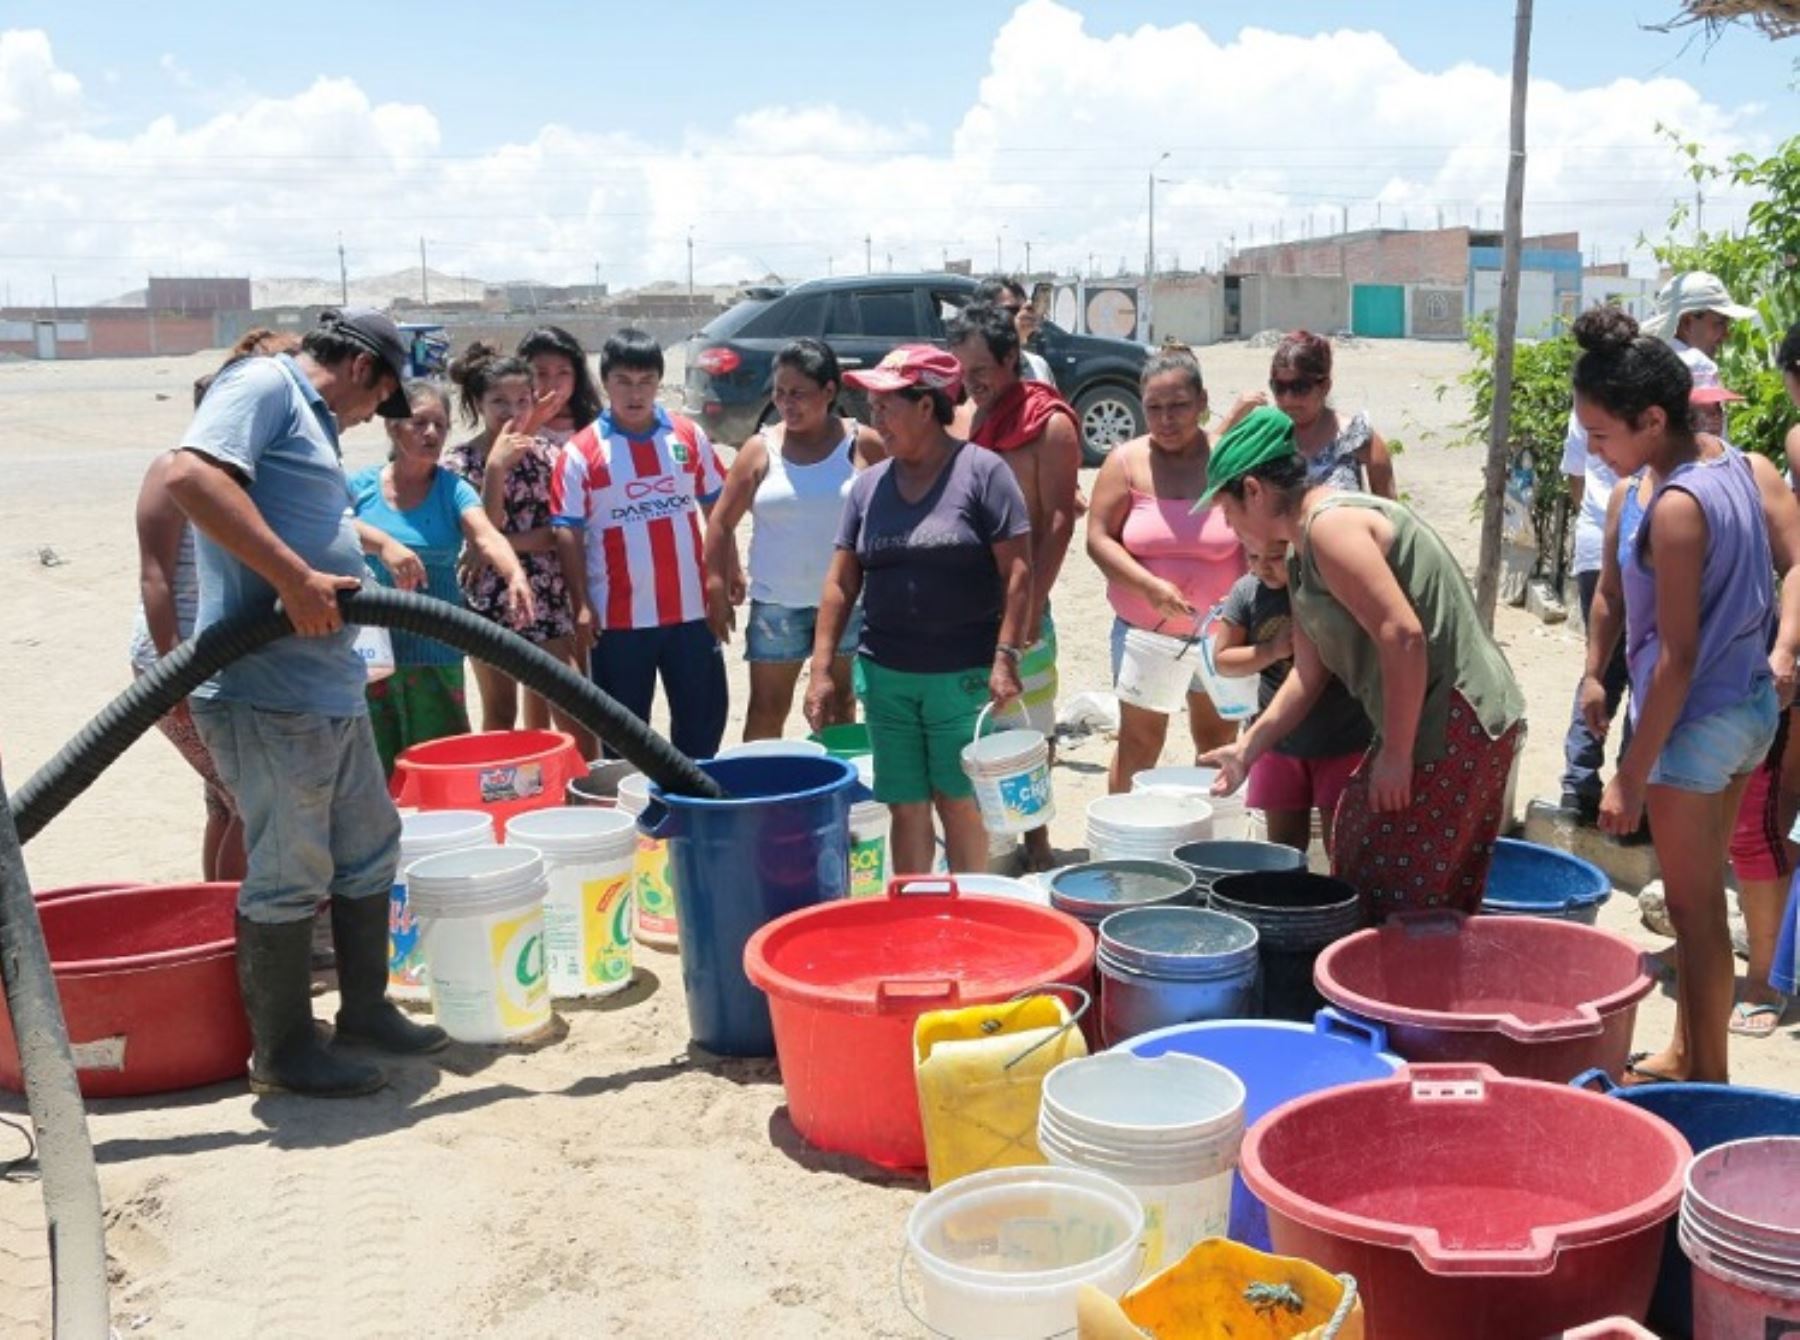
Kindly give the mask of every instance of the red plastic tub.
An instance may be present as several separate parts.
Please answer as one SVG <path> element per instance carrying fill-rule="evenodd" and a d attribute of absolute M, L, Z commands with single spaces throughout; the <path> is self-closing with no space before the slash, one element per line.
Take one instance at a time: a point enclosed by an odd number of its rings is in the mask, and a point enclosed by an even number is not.
<path fill-rule="evenodd" d="M 828 903 L 791 913 L 760 929 L 747 943 L 744 962 L 750 981 L 768 995 L 776 1047 L 791 1118 L 802 1136 L 818 1148 L 854 1154 L 887 1167 L 923 1168 L 927 1162 L 914 1070 L 913 1034 L 916 1018 L 927 1011 L 1007 1000 L 1020 992 L 1054 983 L 1087 985 L 1094 955 L 1094 936 L 1080 921 L 1054 910 L 1008 899 L 963 895 L 953 878 L 893 880 L 884 898 Z"/>
<path fill-rule="evenodd" d="M 1596 1313 L 1641 1319 L 1648 1308 L 1669 1221 L 1679 1206 L 1690 1146 L 1670 1125 L 1629 1105 L 1568 1086 L 1504 1078 L 1488 1066 L 1410 1066 L 1394 1078 L 1323 1091 L 1290 1102 L 1251 1127 L 1240 1155 L 1240 1171 L 1251 1191 L 1268 1206 L 1274 1251 L 1356 1277 L 1368 1312 L 1370 1336 L 1386 1340 L 1510 1340 L 1548 1336 L 1591 1322 Z"/>
<path fill-rule="evenodd" d="M 526 730 L 455 735 L 409 747 L 397 757 L 390 787 L 397 805 L 425 810 L 478 809 L 493 814 L 497 832 L 516 814 L 563 804 L 569 781 L 587 776 L 587 767 L 569 734 L 551 730 Z"/>
<path fill-rule="evenodd" d="M 100 892 L 39 898 L 39 912 L 76 1061 L 81 1092 L 88 1097 L 134 1096 L 191 1088 L 243 1075 L 252 1045 L 235 969 L 235 883 L 124 887 Z M 24 1087 L 11 1022 L 0 1000 L 0 1087 L 16 1092 Z"/>
<path fill-rule="evenodd" d="M 1655 985 L 1640 952 L 1620 936 L 1576 923 L 1538 918 L 1475 917 L 1443 912 L 1402 916 L 1342 939 L 1322 953 L 1315 966 L 1315 983 L 1331 1005 L 1385 1026 L 1391 1050 L 1412 1062 L 1464 1062 L 1490 1065 L 1505 1075 L 1564 1083 L 1591 1067 L 1618 1076 L 1628 1057 L 1637 1004 Z"/>

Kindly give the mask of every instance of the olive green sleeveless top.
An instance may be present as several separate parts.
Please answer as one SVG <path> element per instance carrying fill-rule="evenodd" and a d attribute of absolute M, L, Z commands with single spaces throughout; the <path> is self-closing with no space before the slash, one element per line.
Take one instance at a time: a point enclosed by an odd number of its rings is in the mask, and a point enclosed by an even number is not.
<path fill-rule="evenodd" d="M 1323 582 L 1311 555 L 1311 523 L 1328 508 L 1353 507 L 1376 511 L 1390 522 L 1395 534 L 1386 561 L 1423 627 L 1428 668 L 1422 714 L 1414 751 L 1415 765 L 1443 758 L 1450 697 L 1454 690 L 1468 702 L 1490 738 L 1498 738 L 1524 716 L 1524 698 L 1502 651 L 1480 623 L 1470 585 L 1438 534 L 1403 505 L 1371 494 L 1341 493 L 1319 502 L 1305 524 L 1299 550 L 1288 559 L 1292 612 L 1317 649 L 1324 665 L 1345 684 L 1375 725 L 1378 746 L 1384 715 L 1381 668 L 1377 644 Z"/>

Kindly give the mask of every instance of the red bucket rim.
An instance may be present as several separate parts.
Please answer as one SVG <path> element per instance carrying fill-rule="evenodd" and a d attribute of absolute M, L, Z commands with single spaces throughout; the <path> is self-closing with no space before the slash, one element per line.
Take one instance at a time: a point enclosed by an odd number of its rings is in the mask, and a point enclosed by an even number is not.
<path fill-rule="evenodd" d="M 52 976 L 63 977 L 117 975 L 191 963 L 226 952 L 236 954 L 235 925 L 231 935 L 171 949 L 134 954 L 124 957 L 65 960 L 52 959 Z M 226 881 L 194 881 L 163 884 L 131 884 L 100 891 L 57 899 L 53 904 L 59 916 L 67 909 L 133 894 L 153 892 L 161 895 L 176 889 L 202 890 L 208 893 L 229 891 L 235 897 L 238 884 Z"/>
<path fill-rule="evenodd" d="M 1398 1004 L 1364 995 L 1338 982 L 1333 974 L 1339 962 L 1380 936 L 1406 933 L 1400 918 L 1347 935 L 1322 951 L 1314 964 L 1314 984 L 1321 994 L 1335 1007 L 1384 1024 L 1427 1028 L 1444 1032 L 1496 1032 L 1516 1042 L 1543 1043 L 1595 1036 L 1603 1030 L 1605 1017 L 1643 999 L 1654 989 L 1656 978 L 1645 968 L 1644 954 L 1622 937 L 1603 929 L 1569 921 L 1534 918 L 1472 917 L 1448 911 L 1425 918 L 1455 922 L 1457 935 L 1478 935 L 1504 939 L 1558 934 L 1583 937 L 1631 954 L 1638 964 L 1636 976 L 1618 990 L 1570 1008 L 1572 1017 L 1534 1024 L 1507 1013 L 1445 1012 Z"/>
<path fill-rule="evenodd" d="M 817 985 L 795 977 L 770 962 L 770 951 L 783 939 L 801 929 L 815 929 L 818 922 L 871 923 L 941 915 L 962 908 L 977 910 L 980 922 L 999 928 L 1038 924 L 1066 933 L 1069 952 L 1032 974 L 1038 982 L 1082 982 L 1090 970 L 1095 948 L 1092 932 L 1075 918 L 1051 909 L 1008 898 L 961 893 L 952 879 L 934 879 L 928 882 L 948 884 L 949 892 L 944 897 L 895 896 L 895 889 L 904 881 L 896 880 L 885 897 L 837 900 L 790 912 L 755 931 L 745 946 L 743 963 L 748 979 L 773 1000 L 793 1001 L 855 1016 L 1001 1002 L 1031 983 L 965 991 L 947 976 L 928 980 L 902 976 L 855 987 Z M 952 989 L 934 994 L 929 988 L 942 986 Z"/>
<path fill-rule="evenodd" d="M 577 747 L 574 738 L 565 732 L 552 729 L 525 729 L 508 731 L 470 732 L 424 742 L 409 747 L 396 757 L 396 772 L 403 768 L 425 771 L 461 771 L 473 767 L 507 767 L 529 762 L 546 755 Z M 521 750 L 488 758 L 443 763 L 433 762 L 430 755 L 435 752 L 448 752 L 452 746 L 468 747 L 466 742 L 484 739 L 498 739 L 511 737 L 521 742 Z M 529 747 L 522 747 L 527 740 L 536 741 Z"/>
<path fill-rule="evenodd" d="M 1678 1212 L 1692 1147 L 1679 1131 L 1653 1114 L 1586 1089 L 1504 1076 L 1490 1066 L 1477 1064 L 1428 1064 L 1405 1066 L 1390 1078 L 1370 1080 L 1305 1094 L 1269 1112 L 1245 1133 L 1238 1168 L 1251 1192 L 1272 1210 L 1312 1229 L 1369 1245 L 1406 1251 L 1433 1276 L 1480 1275 L 1540 1276 L 1552 1272 L 1562 1251 L 1614 1241 L 1666 1221 Z M 1671 1144 L 1671 1167 L 1659 1186 L 1633 1202 L 1607 1213 L 1533 1230 L 1530 1249 L 1443 1250 L 1436 1230 L 1348 1213 L 1307 1199 L 1278 1180 L 1263 1166 L 1262 1147 L 1273 1129 L 1302 1109 L 1335 1101 L 1345 1093 L 1381 1087 L 1408 1088 L 1417 1081 L 1479 1079 L 1485 1086 L 1540 1091 L 1552 1102 L 1574 1101 L 1632 1107 L 1632 1119 Z"/>

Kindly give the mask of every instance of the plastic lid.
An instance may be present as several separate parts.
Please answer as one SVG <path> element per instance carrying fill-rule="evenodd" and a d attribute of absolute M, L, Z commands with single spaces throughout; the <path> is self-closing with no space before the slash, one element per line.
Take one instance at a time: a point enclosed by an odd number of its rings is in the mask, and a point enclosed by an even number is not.
<path fill-rule="evenodd" d="M 401 845 L 402 859 L 408 863 L 414 858 L 473 845 L 492 845 L 496 840 L 491 812 L 472 810 L 415 811 L 402 817 Z"/>
<path fill-rule="evenodd" d="M 1193 795 L 1152 792 L 1140 792 L 1100 797 L 1089 803 L 1086 813 L 1089 831 L 1133 833 L 1149 830 L 1188 831 L 1212 819 L 1213 809 L 1209 802 Z"/>
<path fill-rule="evenodd" d="M 523 904 L 543 896 L 545 882 L 543 858 L 538 850 L 529 846 L 512 845 L 473 848 L 426 856 L 408 868 L 408 901 L 422 915 L 453 915 L 459 912 L 481 912 L 497 906 Z"/>
<path fill-rule="evenodd" d="M 1101 923 L 1099 935 L 1100 951 L 1131 966 L 1152 970 L 1185 962 L 1208 960 L 1232 964 L 1255 957 L 1259 936 L 1256 927 L 1239 917 L 1198 907 L 1145 907 L 1116 912 Z"/>
<path fill-rule="evenodd" d="M 587 857 L 601 859 L 628 857 L 635 852 L 637 839 L 636 820 L 631 814 L 615 809 L 582 807 L 578 808 L 552 808 L 530 811 L 513 816 L 506 824 L 506 840 L 509 845 L 520 844 L 535 848 L 546 856 L 569 858 Z"/>
<path fill-rule="evenodd" d="M 1059 910 L 1075 915 L 1104 915 L 1121 908 L 1191 899 L 1195 882 L 1191 871 L 1169 861 L 1123 859 L 1095 861 L 1073 866 L 1055 874 L 1049 881 L 1051 904 Z"/>

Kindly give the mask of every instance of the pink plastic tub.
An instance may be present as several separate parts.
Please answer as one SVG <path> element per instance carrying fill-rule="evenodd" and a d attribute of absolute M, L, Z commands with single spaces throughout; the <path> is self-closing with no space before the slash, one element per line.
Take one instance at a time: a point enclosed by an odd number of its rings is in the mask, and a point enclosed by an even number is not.
<path fill-rule="evenodd" d="M 1268 1206 L 1273 1249 L 1357 1278 L 1369 1315 L 1370 1336 L 1384 1340 L 1518 1340 L 1556 1335 L 1599 1314 L 1642 1318 L 1649 1304 L 1668 1222 L 1678 1207 L 1690 1146 L 1672 1127 L 1639 1109 L 1569 1086 L 1505 1078 L 1487 1066 L 1410 1066 L 1393 1078 L 1322 1091 L 1280 1107 L 1250 1128 L 1239 1166 L 1248 1188 Z"/>
<path fill-rule="evenodd" d="M 1619 1075 L 1628 1057 L 1637 1004 L 1655 985 L 1639 951 L 1619 935 L 1571 922 L 1536 918 L 1476 917 L 1444 912 L 1396 917 L 1381 927 L 1348 935 L 1320 955 L 1314 971 L 1319 991 L 1340 1010 L 1384 1025 L 1391 1050 L 1410 1061 L 1490 1064 L 1503 1075 L 1565 1083 L 1591 1067 Z"/>
<path fill-rule="evenodd" d="M 1800 1137 L 1759 1137 L 1719 1145 L 1697 1157 L 1688 1171 L 1679 1230 L 1680 1246 L 1693 1265 L 1693 1336 L 1699 1340 L 1800 1336 Z"/>

